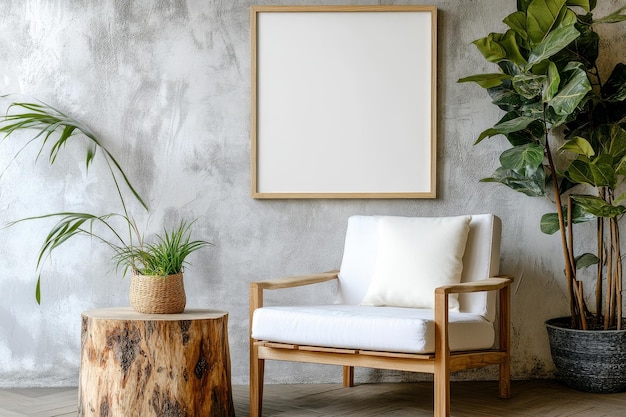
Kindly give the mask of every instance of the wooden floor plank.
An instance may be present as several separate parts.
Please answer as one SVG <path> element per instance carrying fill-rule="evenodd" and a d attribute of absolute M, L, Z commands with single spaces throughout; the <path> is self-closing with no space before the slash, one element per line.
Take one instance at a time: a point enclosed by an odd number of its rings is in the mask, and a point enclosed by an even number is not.
<path fill-rule="evenodd" d="M 263 417 L 432 417 L 433 401 L 433 383 L 400 383 L 396 384 L 364 384 L 345 389 L 339 384 L 265 385 Z M 497 399 L 497 383 L 488 381 L 474 382 L 452 382 L 452 417 L 620 417 L 626 415 L 626 393 L 612 394 L 589 394 L 570 389 L 558 382 L 541 380 L 537 381 L 513 381 L 512 399 L 503 400 Z M 0 389 L 0 417 L 77 417 L 77 388 L 72 388 Z M 249 417 L 249 405 L 248 386 L 233 386 L 233 397 L 237 417 Z"/>

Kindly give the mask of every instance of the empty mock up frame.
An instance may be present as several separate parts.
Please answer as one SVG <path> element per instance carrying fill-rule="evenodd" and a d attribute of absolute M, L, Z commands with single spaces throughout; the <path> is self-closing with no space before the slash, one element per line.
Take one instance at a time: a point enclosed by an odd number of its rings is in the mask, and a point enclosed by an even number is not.
<path fill-rule="evenodd" d="M 253 198 L 435 198 L 436 178 L 436 6 L 252 6 L 251 11 L 251 48 L 252 54 L 251 189 Z"/>

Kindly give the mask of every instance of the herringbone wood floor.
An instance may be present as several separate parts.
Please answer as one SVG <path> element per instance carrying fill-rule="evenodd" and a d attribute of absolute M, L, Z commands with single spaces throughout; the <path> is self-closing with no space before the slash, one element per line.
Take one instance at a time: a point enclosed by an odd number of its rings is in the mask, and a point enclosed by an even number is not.
<path fill-rule="evenodd" d="M 303 385 L 266 385 L 265 396 L 264 417 L 286 417 L 421 417 L 432 416 L 432 383 L 409 383 L 403 384 L 367 384 L 345 389 L 338 385 L 323 384 Z M 554 381 L 513 381 L 513 398 L 499 401 L 495 382 L 457 382 L 452 384 L 452 416 L 459 417 L 626 417 L 626 393 L 614 394 L 589 394 L 572 390 Z M 44 388 L 40 389 L 18 389 L 0 390 L 0 417 L 77 417 L 77 388 Z M 248 417 L 249 396 L 247 386 L 233 386 L 233 394 L 237 417 Z M 115 417 L 144 417 L 140 416 L 110 416 Z"/>

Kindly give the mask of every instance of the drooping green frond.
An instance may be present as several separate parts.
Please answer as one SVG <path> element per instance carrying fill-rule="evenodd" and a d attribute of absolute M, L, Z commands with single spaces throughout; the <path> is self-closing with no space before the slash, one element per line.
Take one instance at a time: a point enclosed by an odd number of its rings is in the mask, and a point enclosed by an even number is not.
<path fill-rule="evenodd" d="M 81 137 L 87 139 L 86 148 L 85 164 L 88 170 L 99 148 L 102 152 L 106 160 L 110 162 L 109 169 L 112 176 L 120 175 L 137 201 L 147 210 L 147 205 L 133 186 L 119 163 L 107 148 L 103 146 L 101 142 L 90 128 L 76 119 L 45 103 L 15 102 L 9 106 L 5 115 L 0 118 L 0 134 L 4 134 L 2 140 L 7 140 L 16 133 L 26 129 L 34 131 L 34 136 L 27 141 L 26 146 L 36 141 L 40 141 L 39 156 L 49 147 L 48 161 L 53 165 L 60 152 L 77 133 L 82 133 Z"/>

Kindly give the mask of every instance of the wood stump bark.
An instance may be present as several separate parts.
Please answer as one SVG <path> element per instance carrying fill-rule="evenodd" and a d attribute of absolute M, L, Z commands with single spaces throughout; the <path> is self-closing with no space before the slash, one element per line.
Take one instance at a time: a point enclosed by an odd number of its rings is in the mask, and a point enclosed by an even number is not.
<path fill-rule="evenodd" d="M 79 417 L 210 417 L 231 417 L 235 415 L 232 398 L 230 374 L 230 360 L 227 327 L 228 314 L 222 311 L 210 310 L 189 310 L 180 314 L 140 314 L 129 308 L 113 308 L 86 311 L 82 315 L 81 347 L 81 362 L 79 384 Z"/>

